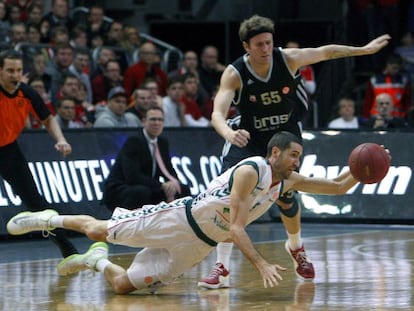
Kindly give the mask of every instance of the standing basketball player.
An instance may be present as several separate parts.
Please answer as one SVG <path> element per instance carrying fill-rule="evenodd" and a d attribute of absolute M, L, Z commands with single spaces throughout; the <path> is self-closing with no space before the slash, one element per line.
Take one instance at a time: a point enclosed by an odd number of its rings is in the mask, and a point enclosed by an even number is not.
<path fill-rule="evenodd" d="M 223 171 L 227 169 L 242 159 L 255 155 L 265 156 L 267 142 L 274 133 L 281 131 L 288 131 L 301 138 L 300 120 L 307 108 L 305 91 L 300 83 L 299 68 L 322 61 L 346 57 L 374 54 L 387 45 L 390 39 L 389 35 L 380 36 L 362 47 L 339 45 L 328 45 L 315 48 L 291 48 L 287 49 L 275 48 L 273 40 L 274 30 L 274 22 L 267 18 L 255 15 L 242 22 L 239 29 L 239 36 L 246 53 L 226 68 L 221 78 L 219 89 L 214 101 L 214 107 L 212 115 L 212 124 L 216 130 L 226 141 L 223 151 Z M 300 208 L 295 197 L 295 193 L 291 191 L 286 193 L 277 201 L 288 238 L 285 244 L 286 250 L 292 259 L 295 266 L 295 271 L 298 277 L 305 280 L 312 280 L 315 275 L 313 265 L 307 257 L 301 238 Z M 228 243 L 220 243 L 217 247 L 217 262 L 210 275 L 197 284 L 202 287 L 213 289 L 229 286 L 229 262 L 233 244 L 230 240 Z M 227 123 L 226 119 L 232 102 L 238 107 L 239 115 Z"/>
<path fill-rule="evenodd" d="M 18 137 L 24 128 L 29 113 L 39 118 L 49 133 L 56 140 L 55 149 L 60 152 L 65 156 L 71 153 L 71 146 L 67 142 L 61 131 L 60 127 L 45 105 L 43 101 L 36 91 L 25 84 L 20 82 L 22 78 L 23 66 L 23 60 L 21 54 L 12 50 L 0 52 L 0 176 L 10 184 L 15 194 L 19 195 L 25 206 L 32 211 L 36 211 L 41 210 L 49 206 L 48 202 L 39 193 L 25 158 L 17 142 Z M 65 257 L 78 252 L 70 241 L 65 237 L 64 231 L 59 231 L 55 235 L 51 235 L 50 239 L 58 245 L 63 256 Z"/>

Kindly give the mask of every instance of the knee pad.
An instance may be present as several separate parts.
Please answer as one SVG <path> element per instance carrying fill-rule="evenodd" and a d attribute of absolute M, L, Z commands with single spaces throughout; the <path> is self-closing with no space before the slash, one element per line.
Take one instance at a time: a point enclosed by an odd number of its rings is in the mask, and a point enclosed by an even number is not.
<path fill-rule="evenodd" d="M 282 194 L 279 198 L 280 201 L 284 203 L 289 204 L 294 203 L 292 202 L 296 201 L 296 197 L 297 191 L 295 190 L 288 190 L 288 191 Z"/>
<path fill-rule="evenodd" d="M 287 200 L 282 200 L 282 198 L 280 198 L 281 201 L 287 204 L 292 204 L 290 208 L 286 209 L 282 208 L 279 206 L 280 213 L 287 217 L 291 218 L 297 215 L 299 211 L 299 204 L 297 199 L 295 195 L 294 195 L 290 198 L 288 198 L 288 202 L 285 201 Z"/>

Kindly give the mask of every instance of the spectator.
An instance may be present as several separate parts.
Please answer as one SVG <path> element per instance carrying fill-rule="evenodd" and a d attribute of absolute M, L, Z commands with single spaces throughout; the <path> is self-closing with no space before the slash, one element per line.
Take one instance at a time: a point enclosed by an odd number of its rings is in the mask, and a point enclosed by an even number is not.
<path fill-rule="evenodd" d="M 105 14 L 104 7 L 96 4 L 97 5 L 92 5 L 89 10 L 89 12 L 87 26 L 88 39 L 89 45 L 93 46 L 92 45 L 92 39 L 97 35 L 103 38 L 108 31 L 109 31 L 111 24 L 110 22 L 105 20 L 104 18 Z"/>
<path fill-rule="evenodd" d="M 40 26 L 40 25 L 42 18 L 42 14 L 43 10 L 42 6 L 39 5 L 35 3 L 32 3 L 28 6 L 27 11 L 27 16 L 26 23 L 33 23 Z"/>
<path fill-rule="evenodd" d="M 168 140 L 162 136 L 164 118 L 162 109 L 159 107 L 151 107 L 147 111 L 143 121 L 143 130 L 139 131 L 138 135 L 129 137 L 118 154 L 115 163 L 112 168 L 108 177 L 104 182 L 103 201 L 108 209 L 113 210 L 117 206 L 129 209 L 139 208 L 146 204 L 154 204 L 161 201 L 169 202 L 177 198 L 191 195 L 189 188 L 178 181 L 177 175 L 171 163 Z M 158 150 L 162 163 L 158 162 L 156 155 Z M 159 181 L 161 177 L 164 181 Z"/>
<path fill-rule="evenodd" d="M 184 89 L 182 100 L 185 106 L 185 118 L 187 126 L 200 127 L 206 127 L 210 125 L 209 120 L 203 116 L 201 112 L 198 104 L 196 100 L 199 82 L 198 81 L 197 76 L 192 73 L 188 72 L 182 76 L 183 83 Z"/>
<path fill-rule="evenodd" d="M 402 57 L 396 54 L 391 54 L 388 58 L 384 70 L 380 73 L 375 75 L 370 78 L 366 92 L 363 110 L 363 117 L 368 118 L 379 115 L 376 109 L 375 99 L 377 95 L 384 92 L 392 95 L 394 108 L 392 112 L 394 116 L 404 118 L 406 115 L 411 105 L 411 89 L 409 77 L 402 72 Z"/>
<path fill-rule="evenodd" d="M 61 82 L 56 97 L 60 99 L 64 97 L 70 97 L 74 98 L 78 92 L 80 82 L 76 75 L 75 75 L 70 72 L 67 72 L 63 74 L 61 79 L 60 80 Z"/>
<path fill-rule="evenodd" d="M 69 44 L 69 30 L 63 25 L 58 25 L 49 30 L 49 34 L 50 32 L 50 37 L 49 44 L 53 45 L 54 46 L 61 44 Z"/>
<path fill-rule="evenodd" d="M 52 103 L 56 104 L 58 91 L 60 87 L 62 78 L 63 75 L 69 72 L 69 67 L 73 61 L 73 48 L 67 43 L 65 44 L 61 44 L 56 46 L 54 50 L 55 50 L 54 56 L 52 61 L 50 61 L 46 69 L 46 73 L 52 76 L 51 91 L 51 97 Z"/>
<path fill-rule="evenodd" d="M 151 98 L 150 91 L 142 87 L 140 87 L 135 90 L 133 94 L 133 102 L 127 110 L 128 113 L 132 113 L 133 114 L 142 122 L 145 116 L 147 110 L 152 106 L 151 102 Z"/>
<path fill-rule="evenodd" d="M 84 126 L 83 125 L 75 121 L 74 122 L 75 116 L 75 110 L 76 106 L 74 98 L 64 97 L 62 99 L 58 100 L 56 107 L 57 107 L 56 114 L 55 118 L 59 125 L 62 129 L 75 128 L 81 128 Z"/>
<path fill-rule="evenodd" d="M 182 101 L 183 91 L 183 84 L 179 76 L 176 76 L 169 79 L 167 90 L 167 96 L 163 97 L 162 102 L 162 106 L 164 113 L 164 127 L 182 127 L 186 126 L 185 115 L 185 105 Z"/>
<path fill-rule="evenodd" d="M 86 86 L 82 82 L 78 80 L 79 81 L 78 86 L 79 84 L 78 90 L 73 96 L 75 100 L 76 107 L 75 108 L 75 121 L 77 121 L 85 127 L 89 128 L 93 127 L 95 119 L 95 113 L 96 111 L 95 106 L 93 106 L 91 102 L 87 100 L 87 93 Z"/>
<path fill-rule="evenodd" d="M 75 111 L 75 121 L 81 124 L 85 127 L 90 127 L 88 115 L 87 108 L 83 101 L 85 99 L 80 99 L 81 91 L 81 87 L 82 83 L 76 76 L 69 72 L 63 75 L 61 84 L 58 92 L 56 101 L 52 103 L 56 106 L 57 100 L 61 99 L 65 97 L 73 98 L 76 104 Z"/>
<path fill-rule="evenodd" d="M 122 80 L 120 64 L 115 60 L 109 60 L 104 66 L 104 70 L 102 74 L 97 75 L 91 82 L 93 97 L 92 95 L 94 105 L 101 103 L 105 105 L 108 95 L 110 89 L 117 86 L 122 86 Z"/>
<path fill-rule="evenodd" d="M 7 18 L 7 8 L 5 2 L 1 1 L 0 2 L 0 41 L 3 42 L 7 42 L 9 39 L 10 24 Z"/>
<path fill-rule="evenodd" d="M 86 99 L 89 103 L 93 102 L 91 82 L 89 76 L 86 72 L 89 72 L 90 61 L 90 57 L 89 50 L 85 49 L 76 49 L 74 57 L 73 62 L 69 67 L 69 71 L 77 77 L 84 85 L 86 89 Z"/>
<path fill-rule="evenodd" d="M 8 6 L 8 19 L 11 25 L 12 25 L 23 22 L 23 21 L 21 18 L 22 11 L 20 7 L 18 5 L 14 4 Z"/>
<path fill-rule="evenodd" d="M 44 20 L 42 19 L 40 23 L 41 37 L 43 38 L 41 39 L 42 43 L 49 44 L 50 40 L 50 29 L 51 27 L 48 20 Z"/>
<path fill-rule="evenodd" d="M 55 114 L 55 110 L 53 105 L 48 94 L 45 84 L 41 76 L 34 76 L 29 79 L 28 83 L 40 96 L 49 110 L 53 115 Z"/>
<path fill-rule="evenodd" d="M 130 56 L 132 56 L 135 50 L 136 51 L 140 46 L 140 37 L 138 29 L 136 27 L 128 25 L 124 27 L 123 32 L 123 38 L 120 45 L 129 52 Z"/>
<path fill-rule="evenodd" d="M 168 77 L 170 78 L 177 75 L 180 76 L 188 72 L 190 72 L 196 75 L 199 81 L 198 64 L 198 57 L 196 52 L 190 50 L 184 53 L 182 65 L 176 70 L 169 73 Z M 198 88 L 197 103 L 201 107 L 207 102 L 212 99 L 207 92 L 199 82 Z"/>
<path fill-rule="evenodd" d="M 43 81 L 46 92 L 48 93 L 50 92 L 52 80 L 52 76 L 46 72 L 46 64 L 47 62 L 45 54 L 40 51 L 33 55 L 32 55 L 28 73 L 29 73 L 28 78 L 30 80 L 34 77 L 40 77 Z"/>
<path fill-rule="evenodd" d="M 69 16 L 69 4 L 67 0 L 52 0 L 52 7 L 51 12 L 48 13 L 42 17 L 42 21 L 47 21 L 47 22 L 49 26 L 49 31 L 50 31 L 59 25 L 62 25 L 66 27 L 66 29 L 72 29 L 74 25 L 74 24 L 70 17 Z M 50 33 L 46 34 L 50 37 Z"/>
<path fill-rule="evenodd" d="M 41 42 L 41 35 L 40 26 L 37 24 L 30 22 L 31 23 L 26 23 L 26 33 L 27 43 L 34 44 L 40 44 Z"/>
<path fill-rule="evenodd" d="M 355 114 L 355 102 L 352 98 L 346 97 L 341 97 L 338 103 L 338 112 L 339 116 L 328 123 L 328 128 L 333 129 L 355 129 L 359 128 L 359 121 Z"/>
<path fill-rule="evenodd" d="M 402 36 L 401 41 L 401 45 L 396 47 L 395 52 L 396 54 L 400 55 L 403 61 L 403 69 L 405 73 L 409 74 L 411 79 L 414 72 L 414 37 L 412 32 L 408 31 Z"/>
<path fill-rule="evenodd" d="M 128 67 L 124 75 L 124 88 L 126 89 L 128 96 L 131 96 L 134 90 L 140 86 L 146 78 L 153 77 L 157 82 L 160 96 L 164 96 L 166 92 L 166 86 L 168 81 L 167 74 L 158 66 L 157 61 L 157 50 L 154 44 L 150 42 L 145 42 L 147 43 L 142 44 L 139 50 L 139 61 L 136 63 Z"/>
<path fill-rule="evenodd" d="M 70 40 L 69 42 L 72 47 L 76 49 L 79 48 L 83 49 L 87 49 L 89 48 L 88 43 L 88 37 L 86 29 L 82 26 L 81 25 L 77 25 L 71 30 L 70 35 Z"/>
<path fill-rule="evenodd" d="M 125 90 L 121 87 L 116 87 L 111 89 L 108 95 L 108 104 L 101 112 L 97 113 L 96 119 L 94 123 L 94 128 L 105 127 L 137 127 L 141 126 L 141 124 L 137 117 L 130 113 L 126 113 L 127 105 L 127 96 Z"/>
<path fill-rule="evenodd" d="M 26 42 L 26 26 L 23 22 L 18 22 L 11 25 L 10 30 L 9 44 L 14 48 L 17 44 Z"/>
<path fill-rule="evenodd" d="M 202 87 L 207 93 L 210 98 L 213 94 L 220 82 L 221 75 L 225 68 L 225 66 L 218 62 L 218 49 L 213 46 L 209 45 L 204 47 L 201 53 L 201 62 L 200 66 L 198 70 L 199 74 L 199 81 Z"/>
<path fill-rule="evenodd" d="M 123 23 L 120 21 L 113 21 L 111 25 L 110 26 L 109 30 L 106 34 L 104 42 L 105 45 L 120 48 L 121 46 L 122 48 L 121 43 L 123 39 Z"/>
<path fill-rule="evenodd" d="M 104 46 L 104 36 L 99 34 L 94 34 L 91 39 L 89 44 L 92 51 L 99 49 Z"/>
<path fill-rule="evenodd" d="M 111 47 L 101 46 L 103 47 L 98 47 L 96 51 L 95 49 L 94 51 L 97 55 L 95 59 L 94 66 L 94 68 L 90 76 L 92 80 L 93 79 L 100 74 L 104 73 L 104 67 L 106 63 L 110 60 L 116 60 L 116 56 L 114 51 Z"/>
<path fill-rule="evenodd" d="M 187 50 L 184 54 L 181 66 L 177 69 L 173 71 L 172 71 L 168 74 L 168 78 L 170 78 L 176 76 L 180 76 L 187 72 L 191 72 L 197 75 L 198 75 L 198 56 L 196 52 L 192 50 Z"/>
<path fill-rule="evenodd" d="M 374 115 L 366 122 L 365 126 L 369 128 L 380 130 L 391 129 L 403 128 L 407 127 L 407 122 L 403 119 L 405 118 L 397 117 L 393 114 L 394 105 L 393 104 L 393 97 L 388 93 L 380 93 L 375 97 L 376 110 L 379 114 Z"/>
<path fill-rule="evenodd" d="M 151 103 L 152 105 L 156 105 L 157 106 L 162 107 L 162 96 L 159 95 L 158 85 L 156 81 L 152 78 L 149 78 L 145 79 L 142 85 L 143 85 L 143 87 L 150 91 Z"/>
<path fill-rule="evenodd" d="M 30 0 L 6 0 L 6 2 L 13 11 L 13 15 L 15 15 L 14 19 L 18 20 L 19 21 L 26 22 L 27 20 L 27 14 L 28 8 L 30 5 L 32 1 Z M 18 7 L 16 8 L 13 7 Z"/>
<path fill-rule="evenodd" d="M 52 103 L 51 102 L 45 87 L 45 85 L 41 77 L 36 77 L 36 76 L 31 78 L 28 82 L 29 86 L 33 88 L 40 96 L 44 102 L 50 113 L 54 115 L 55 114 L 55 110 Z M 39 119 L 30 114 L 27 122 L 26 125 L 27 128 L 37 129 L 42 127 L 42 125 Z"/>

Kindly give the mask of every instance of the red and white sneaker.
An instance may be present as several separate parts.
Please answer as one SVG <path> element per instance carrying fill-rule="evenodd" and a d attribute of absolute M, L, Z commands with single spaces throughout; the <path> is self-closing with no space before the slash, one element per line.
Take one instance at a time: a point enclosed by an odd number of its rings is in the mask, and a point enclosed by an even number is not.
<path fill-rule="evenodd" d="M 226 269 L 222 263 L 218 262 L 219 263 L 216 263 L 213 269 L 207 277 L 198 282 L 198 287 L 201 287 L 209 289 L 228 288 L 230 279 L 229 281 L 230 272 Z"/>
<path fill-rule="evenodd" d="M 291 250 L 289 246 L 288 241 L 286 241 L 285 246 L 286 251 L 287 251 L 291 258 L 294 264 L 295 268 L 296 275 L 301 279 L 306 281 L 310 281 L 314 279 L 315 275 L 315 273 L 313 265 L 309 258 L 307 256 L 303 244 L 302 247 L 296 250 Z"/>

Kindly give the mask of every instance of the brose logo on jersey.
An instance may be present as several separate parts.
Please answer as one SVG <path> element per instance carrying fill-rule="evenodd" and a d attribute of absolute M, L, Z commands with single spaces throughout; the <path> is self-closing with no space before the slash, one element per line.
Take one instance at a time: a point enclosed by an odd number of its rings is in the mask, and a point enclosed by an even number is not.
<path fill-rule="evenodd" d="M 288 114 L 274 115 L 266 117 L 259 118 L 259 117 L 254 116 L 253 121 L 255 129 L 261 129 L 270 128 L 284 124 L 288 122 L 290 118 L 291 114 L 291 113 Z"/>

